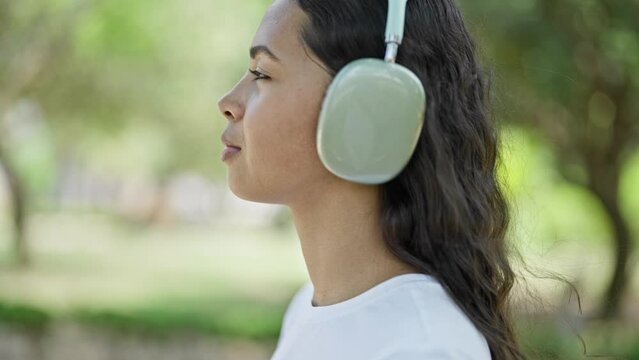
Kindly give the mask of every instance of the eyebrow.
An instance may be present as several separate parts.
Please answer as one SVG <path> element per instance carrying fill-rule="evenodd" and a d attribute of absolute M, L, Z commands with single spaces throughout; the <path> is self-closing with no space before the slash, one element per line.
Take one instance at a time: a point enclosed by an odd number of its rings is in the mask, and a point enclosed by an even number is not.
<path fill-rule="evenodd" d="M 276 62 L 280 62 L 280 60 L 267 46 L 263 45 L 259 45 L 251 47 L 249 52 L 251 59 L 255 59 L 255 58 L 258 54 L 262 53 L 266 55 Z"/>

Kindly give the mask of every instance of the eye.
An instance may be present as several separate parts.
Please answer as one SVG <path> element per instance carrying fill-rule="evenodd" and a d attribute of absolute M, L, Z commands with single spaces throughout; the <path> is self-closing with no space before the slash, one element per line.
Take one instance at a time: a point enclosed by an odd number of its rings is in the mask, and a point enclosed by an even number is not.
<path fill-rule="evenodd" d="M 260 72 L 256 70 L 254 70 L 248 69 L 249 72 L 256 76 L 256 77 L 253 81 L 269 79 L 269 77 Z"/>

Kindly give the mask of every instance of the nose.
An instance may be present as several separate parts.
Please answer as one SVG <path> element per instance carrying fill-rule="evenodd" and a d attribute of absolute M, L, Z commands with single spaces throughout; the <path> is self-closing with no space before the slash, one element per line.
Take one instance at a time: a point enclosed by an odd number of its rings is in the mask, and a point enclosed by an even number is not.
<path fill-rule="evenodd" d="M 228 121 L 238 121 L 242 119 L 243 115 L 244 107 L 240 101 L 239 101 L 234 92 L 235 88 L 234 88 L 218 100 L 218 106 L 219 110 L 224 116 Z"/>

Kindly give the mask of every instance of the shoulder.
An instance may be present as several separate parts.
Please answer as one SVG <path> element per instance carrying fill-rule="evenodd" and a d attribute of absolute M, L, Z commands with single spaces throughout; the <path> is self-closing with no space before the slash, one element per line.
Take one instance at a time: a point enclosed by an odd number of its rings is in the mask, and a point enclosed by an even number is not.
<path fill-rule="evenodd" d="M 485 338 L 470 319 L 437 281 L 428 282 L 413 282 L 404 285 L 402 291 L 398 291 L 394 296 L 401 296 L 405 301 L 402 307 L 405 313 L 401 317 L 405 319 L 404 325 L 411 322 L 417 326 L 422 337 L 420 343 L 410 342 L 396 344 L 383 360 L 420 359 L 468 359 L 479 360 L 490 359 L 490 351 Z M 394 312 L 401 311 L 397 307 Z M 412 315 L 413 319 L 409 319 Z"/>

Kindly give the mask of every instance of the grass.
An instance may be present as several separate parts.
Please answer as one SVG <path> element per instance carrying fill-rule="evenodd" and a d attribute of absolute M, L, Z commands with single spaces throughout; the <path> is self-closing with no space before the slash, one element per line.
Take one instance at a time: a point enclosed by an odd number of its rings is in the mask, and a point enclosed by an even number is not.
<path fill-rule="evenodd" d="M 13 304 L 0 302 L 0 323 L 16 325 L 33 329 L 43 329 L 50 323 L 52 316 L 46 311 L 35 307 L 22 304 Z"/>
<path fill-rule="evenodd" d="M 27 269 L 16 268 L 10 261 L 8 242 L 0 253 L 0 322 L 39 328 L 56 319 L 66 319 L 93 326 L 146 333 L 160 336 L 183 330 L 201 332 L 223 337 L 265 340 L 277 338 L 282 318 L 290 297 L 306 279 L 306 269 L 293 229 L 269 230 L 215 227 L 157 227 L 142 231 L 138 227 L 117 222 L 103 214 L 54 214 L 37 214 L 31 218 L 30 245 L 34 263 Z"/>
<path fill-rule="evenodd" d="M 84 324 L 115 329 L 119 331 L 129 331 L 160 336 L 166 336 L 178 331 L 193 331 L 228 338 L 239 338 L 258 341 L 277 339 L 286 303 L 270 304 L 242 299 L 230 299 L 210 304 L 206 309 L 168 305 L 163 306 L 159 305 L 138 309 L 133 309 L 122 311 L 96 310 L 80 309 L 73 312 L 70 318 Z"/>
<path fill-rule="evenodd" d="M 306 272 L 299 246 L 292 231 L 230 229 L 202 227 L 158 227 L 144 231 L 117 223 L 102 215 L 49 214 L 34 216 L 31 223 L 30 242 L 33 258 L 33 265 L 27 270 L 16 269 L 8 260 L 8 243 L 0 254 L 0 258 L 5 260 L 0 266 L 0 298 L 58 310 L 66 310 L 81 307 L 108 307 L 125 308 L 138 307 L 156 299 L 177 296 L 191 300 L 204 302 L 236 296 L 269 302 L 285 301 L 306 278 Z"/>

